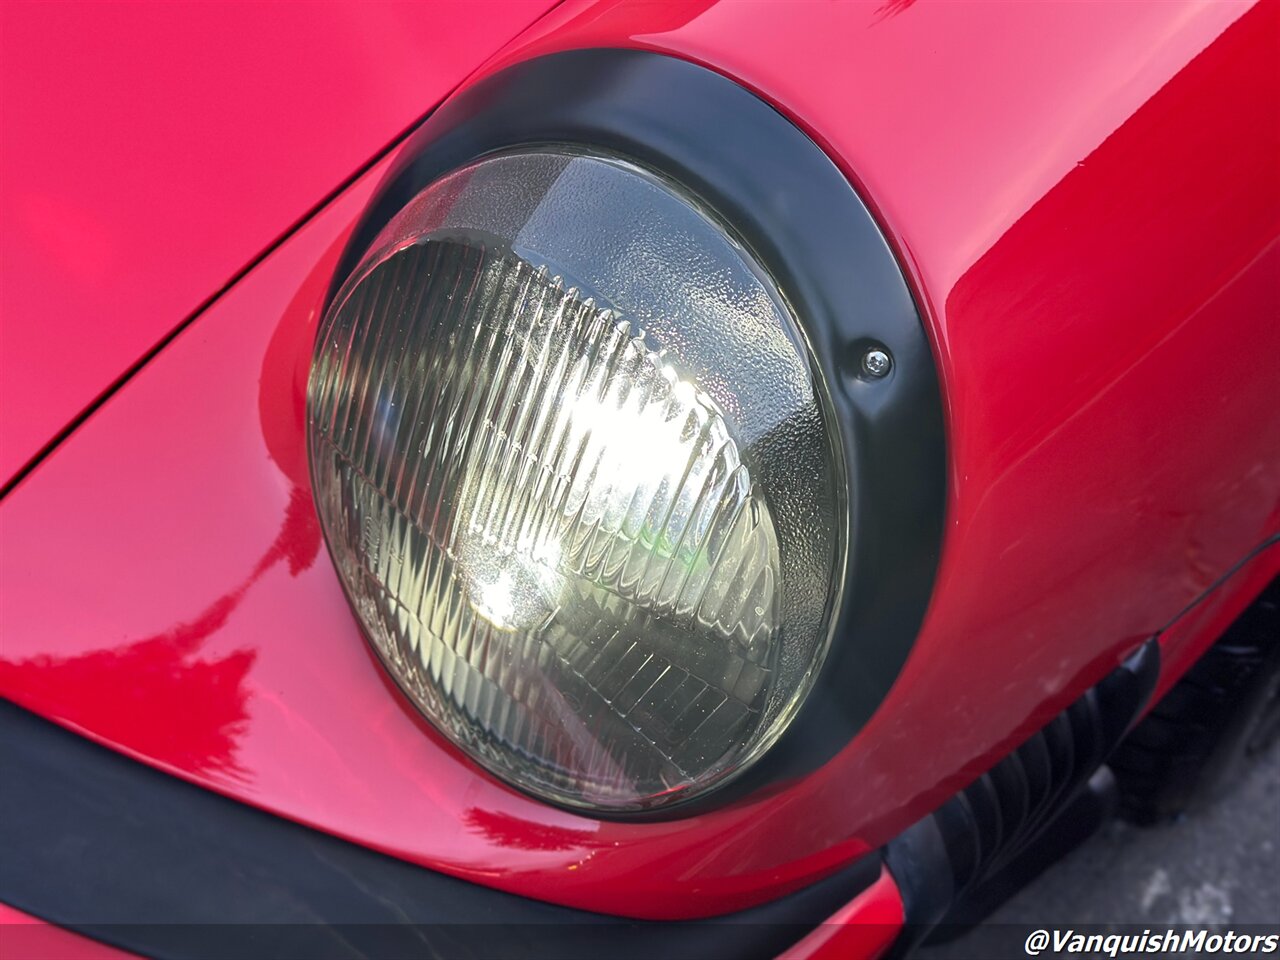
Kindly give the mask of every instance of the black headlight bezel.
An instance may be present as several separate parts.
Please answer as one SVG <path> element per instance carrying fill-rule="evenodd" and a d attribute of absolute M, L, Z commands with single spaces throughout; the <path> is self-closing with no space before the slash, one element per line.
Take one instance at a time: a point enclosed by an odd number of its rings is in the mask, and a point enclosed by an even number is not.
<path fill-rule="evenodd" d="M 431 115 L 407 141 L 347 243 L 330 289 L 331 300 L 383 227 L 431 181 L 480 157 L 515 147 L 549 144 L 579 145 L 625 156 L 680 183 L 731 225 L 777 282 L 814 350 L 835 407 L 848 482 L 849 520 L 846 583 L 830 652 L 806 703 L 777 744 L 746 773 L 708 795 L 639 818 L 665 819 L 695 814 L 781 779 L 794 778 L 820 766 L 848 743 L 884 699 L 907 659 L 930 599 L 942 539 L 946 493 L 946 449 L 940 389 L 930 344 L 910 288 L 882 231 L 848 179 L 813 140 L 769 104 L 719 73 L 652 51 L 578 50 L 534 59 L 505 69 L 464 90 Z M 862 357 L 876 347 L 893 359 L 887 375 L 870 378 L 863 369 Z"/>

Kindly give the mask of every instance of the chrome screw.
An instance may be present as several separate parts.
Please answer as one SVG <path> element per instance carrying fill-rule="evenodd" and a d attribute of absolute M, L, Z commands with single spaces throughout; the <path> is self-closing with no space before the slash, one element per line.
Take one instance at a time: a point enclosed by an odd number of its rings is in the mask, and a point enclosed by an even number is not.
<path fill-rule="evenodd" d="M 872 348 L 867 350 L 862 359 L 862 370 L 869 377 L 875 379 L 883 378 L 889 372 L 892 362 L 888 353 L 881 348 Z"/>

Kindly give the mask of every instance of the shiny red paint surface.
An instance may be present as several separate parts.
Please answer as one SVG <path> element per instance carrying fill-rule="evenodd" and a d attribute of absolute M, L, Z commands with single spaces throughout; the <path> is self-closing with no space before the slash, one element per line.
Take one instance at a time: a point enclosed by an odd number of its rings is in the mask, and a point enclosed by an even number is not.
<path fill-rule="evenodd" d="M 0 5 L 0 337 L 5 373 L 0 379 L 0 487 L 128 368 L 343 181 L 426 113 L 491 53 L 554 4 L 554 0 L 485 0 L 483 17 L 465 0 L 418 3 L 197 4 L 7 3 Z"/>
<path fill-rule="evenodd" d="M 1170 619 L 1280 525 L 1280 420 L 1274 416 L 1280 334 L 1280 187 L 1274 174 L 1280 143 L 1274 47 L 1280 4 L 1146 4 L 654 5 L 628 3 L 566 4 L 490 66 L 544 51 L 586 45 L 649 46 L 712 65 L 758 90 L 813 134 L 862 187 L 906 263 L 926 310 L 947 394 L 952 470 L 947 535 L 933 604 L 910 661 L 879 713 L 846 749 L 814 775 L 698 817 L 655 824 L 609 824 L 551 809 L 496 783 L 437 737 L 394 690 L 361 639 L 320 541 L 303 464 L 302 403 L 310 340 L 338 247 L 374 184 L 368 176 L 258 266 L 117 393 L 0 505 L 1 693 L 101 741 L 219 791 L 434 868 L 518 893 L 592 909 L 649 917 L 699 916 L 740 908 L 805 884 L 878 845 L 967 783 Z M 1171 664 L 1204 638 L 1170 631 L 1164 642 Z"/>
<path fill-rule="evenodd" d="M 886 954 L 895 942 L 905 923 L 904 907 L 899 890 L 887 868 L 882 868 L 881 874 L 875 883 L 817 928 L 781 955 L 780 960 L 847 960 L 854 957 L 860 960 L 876 960 Z"/>
<path fill-rule="evenodd" d="M 81 936 L 33 917 L 0 902 L 0 960 L 135 960 L 135 955 Z"/>

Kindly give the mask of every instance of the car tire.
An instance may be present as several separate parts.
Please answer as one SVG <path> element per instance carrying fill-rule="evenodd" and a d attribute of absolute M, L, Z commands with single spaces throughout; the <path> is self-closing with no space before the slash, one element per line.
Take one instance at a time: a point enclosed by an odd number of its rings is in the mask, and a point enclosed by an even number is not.
<path fill-rule="evenodd" d="M 1121 790 L 1121 814 L 1134 823 L 1149 824 L 1167 821 L 1225 794 L 1238 779 L 1243 765 L 1269 748 L 1280 733 L 1280 582 L 1278 578 L 1233 622 L 1224 634 L 1126 737 L 1109 762 Z"/>

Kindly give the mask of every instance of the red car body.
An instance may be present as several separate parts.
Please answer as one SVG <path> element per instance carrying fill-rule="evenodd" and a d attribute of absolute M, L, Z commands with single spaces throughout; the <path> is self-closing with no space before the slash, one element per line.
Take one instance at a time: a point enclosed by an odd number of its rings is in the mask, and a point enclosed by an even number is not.
<path fill-rule="evenodd" d="M 699 918 L 751 907 L 804 887 L 881 846 L 993 765 L 1155 635 L 1162 653 L 1158 693 L 1168 689 L 1280 567 L 1280 370 L 1280 74 L 1275 69 L 1278 4 L 674 3 L 533 1 L 482 5 L 267 5 L 249 8 L 6 5 L 3 39 L 3 375 L 0 379 L 1 695 L 114 750 L 247 804 L 472 883 L 586 910 L 650 919 Z M 323 545 L 309 490 L 303 406 L 312 340 L 342 246 L 407 131 L 453 92 L 530 57 L 587 47 L 647 49 L 709 66 L 764 98 L 826 150 L 874 212 L 920 303 L 943 387 L 949 460 L 945 536 L 930 608 L 903 672 L 869 723 L 821 769 L 706 812 L 661 822 L 610 822 L 551 808 L 493 779 L 435 733 L 396 690 L 364 643 Z M 889 873 L 864 894 L 795 950 L 795 957 L 874 955 L 888 946 L 903 909 Z"/>

